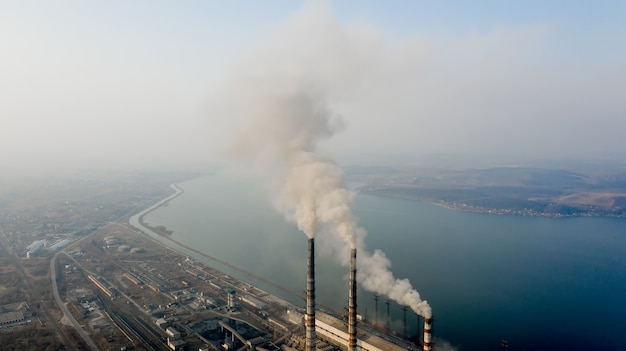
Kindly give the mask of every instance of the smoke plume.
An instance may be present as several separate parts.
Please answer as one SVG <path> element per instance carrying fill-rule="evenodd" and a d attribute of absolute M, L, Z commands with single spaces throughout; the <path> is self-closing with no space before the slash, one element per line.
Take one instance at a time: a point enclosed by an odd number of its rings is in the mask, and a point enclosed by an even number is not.
<path fill-rule="evenodd" d="M 229 86 L 224 89 L 226 93 L 221 102 L 227 105 L 228 116 L 237 120 L 237 137 L 233 149 L 236 156 L 254 161 L 257 167 L 271 184 L 276 208 L 310 238 L 315 237 L 316 225 L 331 233 L 323 238 L 329 241 L 341 263 L 348 267 L 349 249 L 358 249 L 358 281 L 369 291 L 386 295 L 400 304 L 411 307 L 418 314 L 430 317 L 430 308 L 406 279 L 396 279 L 390 270 L 391 262 L 382 251 L 368 252 L 364 244 L 365 230 L 360 228 L 351 208 L 354 195 L 346 189 L 343 174 L 331 158 L 317 151 L 317 147 L 320 141 L 330 138 L 344 127 L 343 119 L 331 109 L 331 102 L 338 99 L 337 91 L 350 88 L 363 62 L 362 55 L 375 56 L 375 50 L 363 40 L 362 33 L 340 26 L 324 4 L 315 3 L 298 13 L 283 27 L 278 28 L 275 36 L 255 50 L 237 66 L 236 72 L 229 77 Z"/>

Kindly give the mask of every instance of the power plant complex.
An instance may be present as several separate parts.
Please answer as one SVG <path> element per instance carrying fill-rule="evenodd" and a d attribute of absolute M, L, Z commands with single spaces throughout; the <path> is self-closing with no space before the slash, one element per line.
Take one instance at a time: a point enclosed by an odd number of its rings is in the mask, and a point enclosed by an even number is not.
<path fill-rule="evenodd" d="M 357 329 L 357 251 L 355 247 L 350 250 L 350 255 L 347 327 L 345 322 L 324 312 L 316 312 L 315 301 L 315 238 L 308 238 L 307 273 L 306 302 L 306 313 L 304 317 L 305 341 L 304 351 L 312 351 L 321 350 L 317 346 L 317 337 L 349 351 L 389 351 L 412 350 L 412 346 L 402 346 L 386 337 L 371 331 Z M 416 343 L 422 346 L 423 351 L 433 351 L 432 332 L 432 317 L 426 317 L 423 324 L 423 334 L 421 343 L 417 337 Z M 406 307 L 405 310 L 405 334 L 406 338 Z"/>
<path fill-rule="evenodd" d="M 138 262 L 115 276 L 103 271 L 89 275 L 89 282 L 98 289 L 100 294 L 114 300 L 120 296 L 122 291 L 129 291 L 138 296 L 146 295 L 165 299 L 166 302 L 153 302 L 149 312 L 154 318 L 154 324 L 160 328 L 154 335 L 165 331 L 165 325 L 174 326 L 184 334 L 180 337 L 168 336 L 173 341 L 185 340 L 188 346 L 176 343 L 166 345 L 172 350 L 188 349 L 191 345 L 199 345 L 201 350 L 224 351 L 338 351 L 394 351 L 433 350 L 431 310 L 428 305 L 410 285 L 406 279 L 396 279 L 388 270 L 372 263 L 372 255 L 363 247 L 357 247 L 358 237 L 348 235 L 355 232 L 355 223 L 336 227 L 344 235 L 340 244 L 345 244 L 341 251 L 347 256 L 344 261 L 349 271 L 347 289 L 347 312 L 337 311 L 318 302 L 320 308 L 316 308 L 315 236 L 311 230 L 307 230 L 306 283 L 305 294 L 284 287 L 269 280 L 187 246 L 179 244 L 183 248 L 222 265 L 226 271 L 211 267 L 188 256 L 183 259 L 166 253 L 163 265 L 157 260 L 150 263 Z M 378 322 L 378 297 L 386 296 L 404 306 L 404 335 L 392 331 L 388 299 L 386 324 Z M 357 282 L 366 290 L 375 292 L 376 310 L 373 324 L 368 320 L 366 308 L 364 318 L 357 313 Z M 128 257 L 133 253 L 118 249 L 130 245 L 111 236 L 104 236 L 101 242 L 102 248 L 117 256 Z M 406 316 L 408 307 L 418 315 L 417 332 L 408 338 Z M 153 236 L 158 235 L 139 222 L 140 213 L 128 220 L 132 226 Z M 114 285 L 121 277 L 131 283 L 119 288 Z M 264 284 L 258 287 L 249 281 L 248 277 Z M 305 299 L 305 303 L 292 301 L 294 297 Z M 277 295 L 273 289 L 282 290 L 286 295 Z M 382 262 L 383 255 L 375 259 L 376 263 Z M 420 333 L 420 323 L 423 319 L 423 334 Z M 265 286 L 271 287 L 267 292 Z"/>

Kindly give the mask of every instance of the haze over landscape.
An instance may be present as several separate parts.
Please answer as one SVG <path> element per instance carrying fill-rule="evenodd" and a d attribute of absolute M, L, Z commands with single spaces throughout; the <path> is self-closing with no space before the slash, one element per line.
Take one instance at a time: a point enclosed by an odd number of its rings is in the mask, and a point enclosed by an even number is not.
<path fill-rule="evenodd" d="M 0 343 L 14 349 L 143 349 L 210 348 L 215 351 L 244 348 L 308 350 L 357 349 L 357 339 L 387 350 L 487 350 L 510 349 L 623 350 L 625 268 L 626 166 L 626 2 L 554 2 L 298 1 L 34 1 L 0 1 L 0 300 Z M 249 329 L 238 341 L 230 327 Z M 301 306 L 306 267 L 306 313 Z M 171 324 L 184 333 L 168 331 Z M 304 240 L 309 244 L 305 263 Z"/>
<path fill-rule="evenodd" d="M 626 107 L 621 92 L 626 91 L 626 4 L 616 0 L 597 4 L 565 1 L 509 3 L 483 1 L 464 4 L 420 2 L 379 3 L 366 1 L 253 3 L 247 2 L 151 2 L 4 1 L 0 3 L 0 114 L 3 123 L 0 146 L 4 169 L 35 168 L 39 169 L 152 167 L 191 165 L 223 161 L 237 120 L 224 105 L 224 92 L 233 87 L 233 77 L 272 89 L 287 89 L 294 81 L 319 95 L 329 110 L 343 121 L 343 131 L 320 146 L 349 164 L 358 155 L 360 160 L 390 155 L 445 154 L 501 155 L 524 158 L 571 158 L 623 160 L 620 150 L 625 149 Z M 228 93 L 227 103 L 245 107 L 247 96 Z"/>

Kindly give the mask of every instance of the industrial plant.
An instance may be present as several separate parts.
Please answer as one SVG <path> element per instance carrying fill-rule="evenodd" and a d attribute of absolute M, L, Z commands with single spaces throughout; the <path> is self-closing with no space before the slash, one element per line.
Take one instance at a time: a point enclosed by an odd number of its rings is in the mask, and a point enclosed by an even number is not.
<path fill-rule="evenodd" d="M 329 343 L 343 350 L 354 351 L 396 351 L 414 349 L 410 344 L 402 345 L 396 340 L 391 340 L 386 336 L 382 336 L 370 327 L 360 329 L 357 323 L 357 248 L 350 249 L 350 266 L 348 300 L 348 311 L 347 324 L 341 319 L 324 312 L 316 311 L 315 302 L 315 238 L 308 238 L 307 267 L 306 312 L 304 320 L 305 336 L 304 351 L 318 351 L 317 339 L 323 340 L 325 345 Z M 429 351 L 433 349 L 432 334 L 432 317 L 424 318 L 422 340 L 416 340 L 417 346 L 422 346 L 424 351 Z M 404 308 L 405 316 L 404 321 L 405 337 L 406 335 L 406 308 Z"/>
<path fill-rule="evenodd" d="M 21 259 L 25 267 L 33 272 L 45 272 L 44 267 L 51 269 L 52 295 L 48 301 L 33 301 L 20 294 L 8 295 L 7 301 L 12 303 L 1 306 L 2 321 L 0 330 L 24 335 L 20 340 L 36 349 L 35 345 L 47 345 L 47 339 L 40 338 L 35 341 L 28 337 L 31 329 L 42 325 L 48 315 L 41 313 L 43 307 L 51 310 L 57 305 L 68 325 L 67 330 L 75 349 L 179 350 L 244 351 L 374 351 L 433 350 L 431 331 L 432 320 L 428 319 L 423 324 L 423 333 L 412 333 L 412 339 L 407 338 L 406 317 L 404 334 L 393 332 L 389 324 L 375 324 L 366 317 L 357 313 L 357 282 L 367 290 L 360 279 L 366 279 L 367 268 L 357 265 L 358 256 L 366 262 L 368 252 L 354 248 L 346 251 L 350 282 L 346 285 L 347 311 L 338 311 L 316 300 L 315 239 L 312 234 L 307 241 L 306 292 L 294 291 L 193 248 L 169 241 L 168 236 L 140 221 L 143 211 L 125 220 L 100 226 L 83 222 L 80 226 L 92 230 L 85 236 L 80 229 L 65 234 L 51 233 L 45 235 L 15 236 L 21 240 L 2 241 L 2 249 L 13 252 L 5 261 L 12 257 Z"/>

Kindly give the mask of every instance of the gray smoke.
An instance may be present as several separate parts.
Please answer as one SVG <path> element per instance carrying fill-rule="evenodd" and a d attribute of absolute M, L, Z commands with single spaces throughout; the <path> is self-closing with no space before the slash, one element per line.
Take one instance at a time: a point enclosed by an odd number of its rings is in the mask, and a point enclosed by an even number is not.
<path fill-rule="evenodd" d="M 270 182 L 276 208 L 310 238 L 315 236 L 316 224 L 328 231 L 326 247 L 332 246 L 341 264 L 348 266 L 350 249 L 356 247 L 358 251 L 358 280 L 364 288 L 375 293 L 385 295 L 399 303 L 410 307 L 419 314 L 430 318 L 431 309 L 407 279 L 396 279 L 390 270 L 391 262 L 380 249 L 369 254 L 364 244 L 365 230 L 360 227 L 350 208 L 355 195 L 346 189 L 343 174 L 331 158 L 317 151 L 318 142 L 331 137 L 345 126 L 342 119 L 330 106 L 330 102 L 337 97 L 337 91 L 351 86 L 350 79 L 356 76 L 355 68 L 362 60 L 360 56 L 376 52 L 364 45 L 360 35 L 340 26 L 326 7 L 314 4 L 295 16 L 285 27 L 279 28 L 274 38 L 257 49 L 237 66 L 235 73 L 229 77 L 229 85 L 224 89 L 225 95 L 220 98 L 229 117 L 237 121 L 237 136 L 233 149 L 236 156 L 254 161 L 257 167 Z"/>

